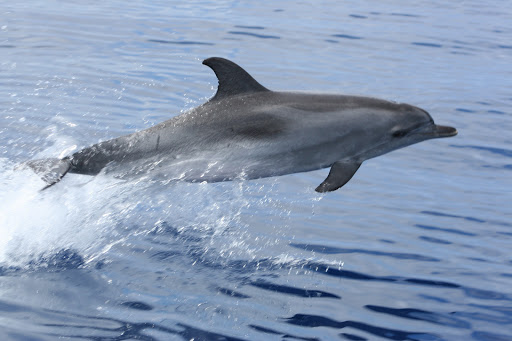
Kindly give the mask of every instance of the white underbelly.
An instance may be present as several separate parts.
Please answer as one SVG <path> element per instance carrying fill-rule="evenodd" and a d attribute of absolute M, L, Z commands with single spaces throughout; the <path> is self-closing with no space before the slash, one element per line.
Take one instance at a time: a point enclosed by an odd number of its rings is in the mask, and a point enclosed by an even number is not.
<path fill-rule="evenodd" d="M 118 178 L 127 179 L 148 176 L 156 179 L 195 182 L 217 182 L 238 179 L 252 179 L 282 175 L 313 170 L 325 167 L 306 155 L 298 157 L 296 153 L 289 152 L 273 153 L 266 150 L 228 149 L 220 151 L 214 151 L 196 152 L 191 155 L 179 155 L 171 156 L 160 154 L 126 162 L 113 162 L 106 167 L 105 172 Z"/>

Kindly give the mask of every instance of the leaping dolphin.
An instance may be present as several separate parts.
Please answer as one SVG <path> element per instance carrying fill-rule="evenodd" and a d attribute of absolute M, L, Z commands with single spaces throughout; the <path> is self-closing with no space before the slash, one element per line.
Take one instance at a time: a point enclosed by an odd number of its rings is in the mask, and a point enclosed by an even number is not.
<path fill-rule="evenodd" d="M 213 57 L 202 61 L 215 72 L 219 82 L 216 94 L 205 103 L 183 114 L 144 130 L 93 145 L 61 159 L 46 159 L 26 162 L 47 184 L 46 188 L 58 182 L 68 173 L 95 175 L 104 170 L 120 178 L 149 175 L 153 177 L 157 175 L 169 180 L 181 180 L 191 182 L 217 182 L 237 179 L 255 179 L 316 170 L 331 167 L 328 177 L 316 188 L 316 192 L 327 192 L 336 190 L 346 184 L 364 161 L 403 147 L 429 139 L 454 136 L 458 133 L 455 128 L 436 125 L 427 111 L 411 105 L 367 97 L 291 92 L 271 91 L 260 84 L 241 67 L 227 59 Z"/>

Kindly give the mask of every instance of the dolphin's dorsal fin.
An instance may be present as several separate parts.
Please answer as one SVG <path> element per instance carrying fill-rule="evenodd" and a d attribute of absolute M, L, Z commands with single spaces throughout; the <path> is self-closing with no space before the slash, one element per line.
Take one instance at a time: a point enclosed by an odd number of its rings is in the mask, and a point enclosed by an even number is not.
<path fill-rule="evenodd" d="M 211 57 L 203 61 L 203 64 L 209 66 L 215 73 L 219 82 L 217 91 L 212 100 L 218 100 L 227 97 L 245 93 L 256 92 L 271 91 L 260 84 L 248 73 L 241 67 L 229 60 L 218 57 Z"/>
<path fill-rule="evenodd" d="M 346 184 L 353 176 L 360 166 L 361 164 L 360 162 L 352 161 L 336 161 L 332 166 L 328 176 L 315 190 L 320 193 L 329 192 L 336 190 Z"/>

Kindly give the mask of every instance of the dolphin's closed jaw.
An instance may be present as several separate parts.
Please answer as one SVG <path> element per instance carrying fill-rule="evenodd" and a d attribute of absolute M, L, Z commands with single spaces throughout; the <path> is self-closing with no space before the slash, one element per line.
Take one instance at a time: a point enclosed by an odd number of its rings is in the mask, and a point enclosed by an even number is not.
<path fill-rule="evenodd" d="M 435 130 L 434 135 L 435 133 L 436 137 L 442 138 L 443 137 L 451 137 L 457 135 L 458 133 L 456 129 L 452 127 L 447 126 L 435 125 Z"/>
<path fill-rule="evenodd" d="M 423 126 L 410 132 L 410 135 L 422 136 L 427 139 L 437 138 L 452 137 L 458 134 L 456 129 L 452 127 L 433 124 L 428 124 L 430 125 Z"/>

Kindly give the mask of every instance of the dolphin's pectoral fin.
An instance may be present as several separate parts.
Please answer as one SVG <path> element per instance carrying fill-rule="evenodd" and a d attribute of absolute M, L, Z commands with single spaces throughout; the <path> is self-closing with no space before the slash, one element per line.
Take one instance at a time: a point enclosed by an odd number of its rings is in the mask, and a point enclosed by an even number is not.
<path fill-rule="evenodd" d="M 66 158 L 62 159 L 44 159 L 29 161 L 24 164 L 29 167 L 38 175 L 42 178 L 41 179 L 48 185 L 42 189 L 43 190 L 53 185 L 61 180 L 71 167 L 71 161 Z"/>
<path fill-rule="evenodd" d="M 218 100 L 228 96 L 232 96 L 244 93 L 270 91 L 259 83 L 241 67 L 234 63 L 226 59 L 217 57 L 211 57 L 203 61 L 203 64 L 209 66 L 215 73 L 219 82 L 217 91 L 212 100 Z"/>
<path fill-rule="evenodd" d="M 345 185 L 353 176 L 361 165 L 361 162 L 349 161 L 338 161 L 333 164 L 327 177 L 315 190 L 316 191 L 322 193 L 327 192 L 334 191 Z"/>

